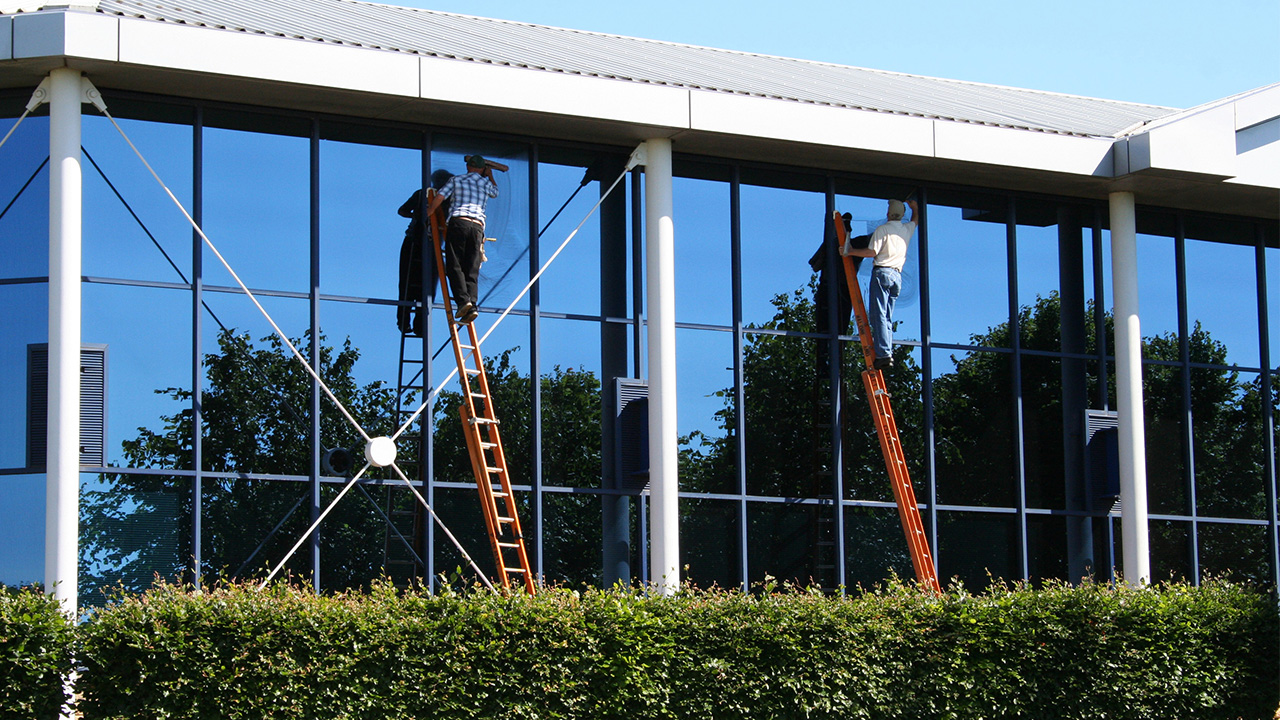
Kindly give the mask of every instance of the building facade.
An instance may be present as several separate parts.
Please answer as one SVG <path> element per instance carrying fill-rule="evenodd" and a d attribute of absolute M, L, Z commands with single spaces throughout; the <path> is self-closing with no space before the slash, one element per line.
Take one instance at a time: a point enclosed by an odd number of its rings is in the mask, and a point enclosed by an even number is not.
<path fill-rule="evenodd" d="M 171 12 L 121 0 L 100 0 L 87 8 L 0 3 L 0 168 L 0 303 L 7 319 L 0 334 L 0 498 L 4 552 L 0 582 L 56 584 L 83 604 L 100 603 L 104 586 L 145 587 L 153 577 L 260 577 L 276 565 L 325 589 L 359 586 L 378 576 L 471 579 L 465 559 L 388 468 L 350 482 L 339 451 L 364 452 L 361 435 L 398 434 L 398 464 L 481 568 L 492 568 L 458 421 L 440 292 L 425 299 L 421 335 L 401 332 L 396 315 L 424 301 L 400 293 L 408 272 L 432 287 L 431 263 L 401 262 L 405 199 L 474 152 L 507 164 L 489 213 L 479 329 L 493 332 L 483 344 L 535 569 L 550 583 L 602 585 L 620 580 L 744 587 L 770 577 L 833 588 L 910 575 L 909 559 L 859 379 L 861 352 L 832 281 L 831 212 L 849 213 L 856 234 L 883 221 L 887 199 L 918 199 L 922 216 L 904 274 L 889 389 L 939 575 L 977 586 L 1003 579 L 1199 579 L 1224 572 L 1270 584 L 1277 581 L 1274 322 L 1280 290 L 1280 85 L 1182 111 L 335 0 L 260 6 L 207 0 Z M 319 370 L 315 381 L 288 345 Z"/>

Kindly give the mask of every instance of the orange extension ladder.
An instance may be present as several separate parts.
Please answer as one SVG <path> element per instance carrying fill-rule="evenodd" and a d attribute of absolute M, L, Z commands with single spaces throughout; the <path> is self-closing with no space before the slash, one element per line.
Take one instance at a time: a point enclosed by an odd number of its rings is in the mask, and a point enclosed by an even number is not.
<path fill-rule="evenodd" d="M 852 258 L 841 255 L 866 365 L 861 374 L 868 398 L 898 511 L 910 551 L 917 580 L 920 585 L 936 593 L 941 592 L 927 537 L 919 511 L 882 371 L 873 368 L 875 353 L 865 305 Z M 832 217 L 840 249 L 849 237 L 842 216 L 836 211 Z"/>
<path fill-rule="evenodd" d="M 536 586 L 521 528 L 507 464 L 474 323 L 462 325 L 457 322 L 446 275 L 442 247 L 445 219 L 439 207 L 430 219 L 431 235 L 446 315 L 464 401 L 459 409 L 469 454 L 499 578 L 504 589 L 511 590 L 513 574 L 522 577 L 525 590 L 531 595 L 536 594 Z M 435 190 L 428 190 L 427 204 L 435 194 Z M 465 343 L 461 334 L 463 327 L 466 331 Z"/>

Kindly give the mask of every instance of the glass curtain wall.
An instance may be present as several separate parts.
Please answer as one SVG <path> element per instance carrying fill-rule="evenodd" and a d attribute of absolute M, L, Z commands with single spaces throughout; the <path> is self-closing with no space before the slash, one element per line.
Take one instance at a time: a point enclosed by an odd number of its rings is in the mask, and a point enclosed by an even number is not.
<path fill-rule="evenodd" d="M 467 563 L 390 470 L 369 470 L 306 540 L 307 529 L 363 465 L 361 434 L 401 434 L 398 463 L 486 573 L 494 571 L 461 432 L 456 381 L 432 392 L 454 368 L 430 242 L 409 246 L 415 191 L 463 168 L 462 156 L 475 152 L 508 165 L 489 208 L 477 327 L 483 334 L 508 313 L 482 344 L 533 564 L 548 582 L 577 587 L 646 580 L 648 508 L 643 444 L 644 274 L 642 171 L 629 172 L 606 199 L 601 196 L 623 172 L 627 150 L 124 96 L 109 99 L 130 136 L 202 227 L 236 276 L 191 229 L 108 124 L 86 116 L 85 342 L 107 348 L 107 456 L 83 481 L 83 603 L 96 604 L 106 584 L 144 588 L 153 578 L 263 577 L 302 541 L 283 571 L 322 590 L 364 586 L 376 578 L 473 581 Z M 828 587 L 867 585 L 912 571 L 861 383 L 863 356 L 833 241 L 832 212 L 847 213 L 852 235 L 867 235 L 884 221 L 887 199 L 914 196 L 923 207 L 894 314 L 895 361 L 888 384 L 914 488 L 941 574 L 977 588 L 995 579 L 1108 579 L 1118 567 L 1118 512 L 1111 480 L 1092 463 L 1114 409 L 1110 268 L 1105 204 L 679 156 L 675 166 L 677 344 L 682 556 L 690 583 L 745 588 L 769 578 Z M 1275 448 L 1276 224 L 1143 209 L 1138 239 L 1153 567 L 1158 579 L 1224 573 L 1275 582 Z M 10 145 L 0 191 L 11 205 L 0 218 L 0 300 L 13 319 L 0 352 L 2 512 L 43 518 L 43 474 L 27 462 L 27 352 L 46 340 L 47 121 L 36 117 Z M 6 584 L 39 580 L 40 563 L 0 567 Z M 352 414 L 346 418 L 297 361 L 295 348 Z M 0 530 L 38 538 L 41 530 L 15 515 Z M 250 288 L 288 342 L 246 297 L 236 277 Z M 869 263 L 853 279 L 866 291 Z M 558 251 L 536 285 L 530 279 Z"/>

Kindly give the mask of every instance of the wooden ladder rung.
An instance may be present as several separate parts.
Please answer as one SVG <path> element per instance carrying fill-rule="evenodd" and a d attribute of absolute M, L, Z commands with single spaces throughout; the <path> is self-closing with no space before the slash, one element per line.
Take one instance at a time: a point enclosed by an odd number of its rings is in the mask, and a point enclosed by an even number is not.
<path fill-rule="evenodd" d="M 511 517 L 502 516 L 498 516 L 496 521 L 503 523 L 511 523 L 515 522 L 515 518 Z"/>
<path fill-rule="evenodd" d="M 521 547 L 520 543 L 499 542 L 498 545 L 503 548 L 509 549 L 513 549 Z"/>
<path fill-rule="evenodd" d="M 523 574 L 527 571 L 523 568 L 517 567 L 516 568 L 508 567 L 504 567 L 504 572 L 509 573 L 518 573 Z"/>

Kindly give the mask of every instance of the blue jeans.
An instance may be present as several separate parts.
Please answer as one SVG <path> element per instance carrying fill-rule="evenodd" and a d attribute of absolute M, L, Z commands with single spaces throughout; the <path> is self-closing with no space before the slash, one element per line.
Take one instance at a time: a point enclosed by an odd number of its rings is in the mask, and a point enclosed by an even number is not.
<path fill-rule="evenodd" d="M 893 307 L 901 289 L 901 273 L 896 269 L 878 266 L 873 269 L 869 291 L 869 322 L 871 327 L 874 350 L 877 358 L 892 358 Z"/>

